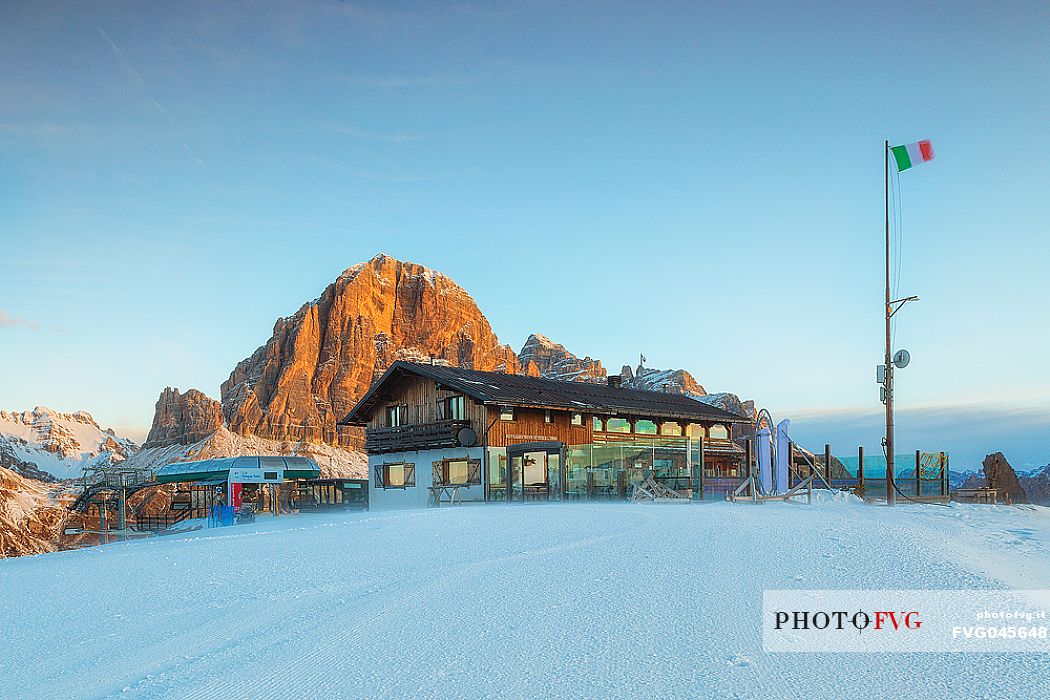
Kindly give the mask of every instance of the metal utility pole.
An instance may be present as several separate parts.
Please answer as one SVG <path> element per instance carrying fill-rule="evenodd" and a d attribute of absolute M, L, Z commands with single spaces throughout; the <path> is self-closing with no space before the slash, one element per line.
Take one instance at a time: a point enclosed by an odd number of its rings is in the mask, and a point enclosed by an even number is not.
<path fill-rule="evenodd" d="M 119 492 L 118 501 L 118 529 L 121 533 L 121 539 L 126 540 L 127 521 L 126 516 L 126 489 L 122 486 Z"/>
<path fill-rule="evenodd" d="M 891 359 L 891 319 L 892 315 L 891 300 L 890 265 L 889 183 L 889 147 L 887 139 L 884 144 L 885 176 L 885 369 L 885 385 L 886 427 L 885 436 L 886 466 L 887 505 L 891 506 L 895 505 L 894 438 L 893 393 L 893 365 Z"/>

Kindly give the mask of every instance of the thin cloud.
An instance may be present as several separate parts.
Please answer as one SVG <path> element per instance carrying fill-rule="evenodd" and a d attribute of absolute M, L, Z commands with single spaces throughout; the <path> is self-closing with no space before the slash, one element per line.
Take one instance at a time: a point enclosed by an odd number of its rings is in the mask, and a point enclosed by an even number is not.
<path fill-rule="evenodd" d="M 321 166 L 337 170 L 353 177 L 368 180 L 391 183 L 415 183 L 433 181 L 433 178 L 413 174 L 381 173 L 360 169 L 327 159 L 311 156 L 310 160 Z"/>
<path fill-rule="evenodd" d="M 96 27 L 102 39 L 108 44 L 124 70 L 147 96 L 154 107 L 165 120 L 169 128 L 178 141 L 182 150 L 200 167 L 204 164 L 181 135 L 173 120 L 158 100 L 156 100 L 138 71 L 129 63 L 121 49 L 110 38 L 101 27 Z"/>
<path fill-rule="evenodd" d="M 393 143 L 401 143 L 424 140 L 424 135 L 413 133 L 380 133 L 349 126 L 344 127 L 336 127 L 335 132 L 364 140 Z"/>
<path fill-rule="evenodd" d="M 40 329 L 36 322 L 29 320 L 10 316 L 4 311 L 0 309 L 0 327 L 9 328 L 16 328 L 21 327 L 35 332 Z"/>
<path fill-rule="evenodd" d="M 428 86 L 443 87 L 462 86 L 476 83 L 482 80 L 482 76 L 478 75 L 431 74 L 427 75 L 379 75 L 373 76 L 361 75 L 339 76 L 339 80 L 351 86 L 369 87 L 394 88 Z"/>
<path fill-rule="evenodd" d="M 417 11 L 406 8 L 397 8 L 389 6 L 374 6 L 361 3 L 340 1 L 324 3 L 317 6 L 319 10 L 328 15 L 349 18 L 355 21 L 382 26 L 394 26 L 410 21 L 423 19 L 424 15 Z"/>
<path fill-rule="evenodd" d="M 24 125 L 8 123 L 0 123 L 0 132 L 16 135 L 51 136 L 60 136 L 68 134 L 73 131 L 78 130 L 78 127 L 57 124 L 46 122 L 33 125 Z"/>

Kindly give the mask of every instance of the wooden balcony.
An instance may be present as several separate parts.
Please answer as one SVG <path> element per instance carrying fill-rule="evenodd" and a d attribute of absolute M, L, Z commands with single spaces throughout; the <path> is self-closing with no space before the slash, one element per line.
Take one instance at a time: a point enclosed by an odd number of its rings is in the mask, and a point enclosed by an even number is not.
<path fill-rule="evenodd" d="M 394 427 L 366 429 L 365 447 L 368 453 L 383 453 L 460 446 L 456 436 L 460 430 L 471 425 L 470 420 L 444 420 L 429 423 L 411 424 Z"/>

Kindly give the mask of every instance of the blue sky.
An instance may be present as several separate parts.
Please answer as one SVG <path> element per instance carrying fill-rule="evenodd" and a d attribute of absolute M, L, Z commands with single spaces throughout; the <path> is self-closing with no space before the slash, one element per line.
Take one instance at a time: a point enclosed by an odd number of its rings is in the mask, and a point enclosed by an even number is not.
<path fill-rule="evenodd" d="M 877 423 L 851 421 L 880 411 L 873 371 L 881 356 L 883 143 L 933 139 L 937 160 L 902 174 L 904 237 L 900 290 L 923 298 L 901 312 L 896 344 L 912 351 L 913 365 L 898 374 L 898 403 L 913 419 L 901 432 L 903 449 L 957 447 L 972 459 L 998 448 L 1021 464 L 1050 463 L 1050 371 L 1047 367 L 1050 197 L 1050 52 L 1045 41 L 1050 5 L 1031 3 L 884 4 L 866 8 L 847 3 L 762 4 L 370 3 L 8 3 L 0 11 L 0 407 L 88 409 L 104 423 L 143 433 L 163 386 L 197 387 L 214 396 L 233 366 L 268 338 L 274 321 L 316 296 L 342 269 L 382 251 L 450 274 L 474 296 L 502 340 L 518 348 L 533 330 L 616 368 L 644 352 L 653 366 L 689 368 L 710 391 L 732 390 L 782 415 L 806 416 L 796 427 L 805 440 L 879 449 Z M 1011 418 L 1019 410 L 1032 419 L 1020 430 Z M 976 423 L 989 437 L 974 441 Z"/>

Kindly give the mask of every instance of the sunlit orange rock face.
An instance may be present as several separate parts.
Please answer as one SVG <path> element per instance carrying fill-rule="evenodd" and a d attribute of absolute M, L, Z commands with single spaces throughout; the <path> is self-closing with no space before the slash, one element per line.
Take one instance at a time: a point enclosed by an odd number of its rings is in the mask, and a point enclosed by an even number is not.
<path fill-rule="evenodd" d="M 358 438 L 355 431 L 336 429 L 336 422 L 344 417 L 377 377 L 396 360 L 436 361 L 475 369 L 518 373 L 518 359 L 511 347 L 501 344 L 473 299 L 448 277 L 415 264 L 381 255 L 347 270 L 314 301 L 304 305 L 294 316 L 277 320 L 271 339 L 248 358 L 238 364 L 221 388 L 223 417 L 232 432 L 278 440 L 287 439 L 353 445 Z"/>
<path fill-rule="evenodd" d="M 152 426 L 146 441 L 143 447 L 163 447 L 175 444 L 192 444 L 214 433 L 222 424 L 220 404 L 194 388 L 180 394 L 177 388 L 168 387 L 163 390 L 157 402 Z"/>

